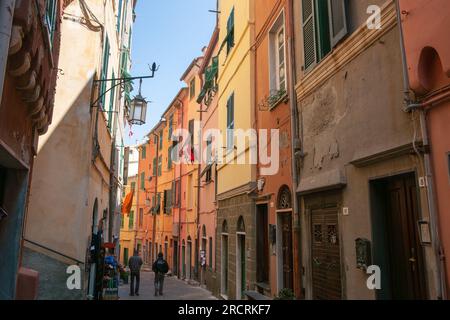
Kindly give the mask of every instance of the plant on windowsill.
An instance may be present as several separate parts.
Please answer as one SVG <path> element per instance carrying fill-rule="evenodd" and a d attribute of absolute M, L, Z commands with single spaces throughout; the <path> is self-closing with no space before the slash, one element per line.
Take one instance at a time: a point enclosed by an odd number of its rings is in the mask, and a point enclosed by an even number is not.
<path fill-rule="evenodd" d="M 283 288 L 274 299 L 275 300 L 295 300 L 295 295 L 291 289 Z"/>
<path fill-rule="evenodd" d="M 271 110 L 276 107 L 276 106 L 282 102 L 286 102 L 287 100 L 287 93 L 285 89 L 281 89 L 279 90 L 273 90 L 270 95 L 267 99 L 269 110 Z"/>

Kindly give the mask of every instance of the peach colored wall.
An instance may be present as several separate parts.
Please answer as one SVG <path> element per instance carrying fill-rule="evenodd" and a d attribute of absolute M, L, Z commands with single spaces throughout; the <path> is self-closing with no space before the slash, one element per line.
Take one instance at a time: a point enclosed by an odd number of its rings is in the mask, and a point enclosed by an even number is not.
<path fill-rule="evenodd" d="M 257 67 L 256 76 L 256 97 L 257 129 L 276 129 L 280 130 L 280 164 L 278 174 L 269 176 L 262 176 L 258 166 L 258 178 L 265 178 L 265 186 L 260 195 L 270 195 L 270 199 L 268 203 L 269 224 L 278 225 L 277 199 L 280 188 L 285 185 L 288 186 L 291 192 L 291 199 L 294 194 L 291 183 L 292 179 L 291 174 L 291 153 L 290 106 L 288 100 L 283 101 L 272 109 L 268 110 L 267 106 L 263 107 L 264 102 L 270 94 L 270 74 L 269 61 L 270 57 L 269 48 L 269 33 L 273 25 L 281 15 L 284 15 L 285 39 L 285 60 L 288 65 L 288 49 L 287 45 L 289 29 L 288 12 L 288 1 L 262 0 L 260 5 L 256 6 L 255 19 L 256 33 L 257 37 L 256 44 L 256 63 Z M 282 272 L 278 265 L 279 261 L 282 257 L 282 253 L 276 246 L 270 245 L 269 251 L 270 259 L 270 268 L 269 266 L 270 280 L 271 296 L 275 296 L 284 287 L 279 276 Z M 294 277 L 294 287 L 299 286 L 300 280 Z M 287 67 L 286 79 L 288 80 L 290 68 Z M 294 252 L 292 252 L 293 260 L 295 262 Z M 270 150 L 270 141 L 267 149 Z M 294 240 L 291 248 L 294 248 Z M 282 239 L 277 239 L 278 243 Z"/>
<path fill-rule="evenodd" d="M 450 171 L 449 165 L 450 142 L 450 104 L 449 100 L 450 92 L 450 43 L 449 39 L 450 21 L 448 17 L 450 10 L 450 1 L 444 0 L 418 0 L 412 1 L 400 0 L 405 41 L 405 46 L 411 87 L 415 92 L 422 103 L 444 96 L 448 97 L 431 107 L 427 107 L 427 122 L 430 141 L 437 200 L 437 206 L 439 214 L 440 234 L 445 257 L 447 261 L 450 254 L 450 235 L 448 231 L 450 226 Z M 447 290 L 450 290 L 450 264 L 446 263 Z"/>

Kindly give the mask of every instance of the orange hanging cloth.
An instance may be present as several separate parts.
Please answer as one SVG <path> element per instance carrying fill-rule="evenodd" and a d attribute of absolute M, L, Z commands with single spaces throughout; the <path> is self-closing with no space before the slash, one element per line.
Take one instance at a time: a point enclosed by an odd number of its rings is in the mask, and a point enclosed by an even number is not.
<path fill-rule="evenodd" d="M 134 193 L 133 192 L 129 192 L 126 196 L 123 202 L 122 207 L 122 214 L 129 214 L 131 210 L 133 201 L 133 197 Z"/>

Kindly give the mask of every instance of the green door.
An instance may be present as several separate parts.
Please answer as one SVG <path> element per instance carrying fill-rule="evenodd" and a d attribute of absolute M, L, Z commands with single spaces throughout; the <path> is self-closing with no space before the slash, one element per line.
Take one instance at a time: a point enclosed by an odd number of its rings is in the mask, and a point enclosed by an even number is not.
<path fill-rule="evenodd" d="M 124 248 L 124 258 L 123 263 L 126 267 L 128 264 L 128 259 L 129 257 L 128 248 Z"/>

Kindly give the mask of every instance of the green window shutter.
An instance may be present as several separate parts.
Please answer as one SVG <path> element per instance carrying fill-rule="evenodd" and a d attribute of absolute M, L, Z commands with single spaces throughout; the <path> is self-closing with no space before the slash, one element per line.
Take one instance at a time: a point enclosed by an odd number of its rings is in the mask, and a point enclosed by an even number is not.
<path fill-rule="evenodd" d="M 118 7 L 117 25 L 117 32 L 120 33 L 121 29 L 122 10 L 122 0 L 119 0 Z"/>
<path fill-rule="evenodd" d="M 234 48 L 234 32 L 235 28 L 234 21 L 234 8 L 233 8 L 228 19 L 227 24 L 227 55 L 231 50 L 233 46 Z"/>
<path fill-rule="evenodd" d="M 234 142 L 234 92 L 229 98 L 227 102 L 227 149 L 229 150 L 233 148 Z"/>
<path fill-rule="evenodd" d="M 142 159 L 146 159 L 146 148 L 144 145 L 142 148 Z"/>
<path fill-rule="evenodd" d="M 133 192 L 133 194 L 136 188 L 136 184 L 137 183 L 133 182 L 131 184 L 131 189 Z"/>
<path fill-rule="evenodd" d="M 161 176 L 162 174 L 162 156 L 160 156 L 158 160 L 158 176 Z"/>
<path fill-rule="evenodd" d="M 112 81 L 112 89 L 110 92 L 110 101 L 108 113 L 108 127 L 111 131 L 113 129 L 112 127 L 113 115 L 115 103 L 115 97 L 116 99 L 115 90 L 115 81 Z M 112 77 L 113 79 L 115 78 L 115 74 L 113 71 Z"/>
<path fill-rule="evenodd" d="M 169 142 L 172 138 L 173 128 L 173 115 L 172 115 L 169 120 L 169 125 L 168 138 Z"/>
<path fill-rule="evenodd" d="M 143 190 L 145 189 L 145 172 L 142 172 L 141 175 L 141 182 L 140 180 L 141 186 L 140 185 L 142 191 Z"/>
<path fill-rule="evenodd" d="M 328 0 L 329 20 L 329 24 L 331 43 L 331 47 L 333 47 L 342 39 L 346 36 L 348 32 L 346 12 L 346 0 Z"/>
<path fill-rule="evenodd" d="M 159 150 L 162 150 L 163 144 L 163 131 L 160 132 L 159 141 Z"/>
<path fill-rule="evenodd" d="M 314 0 L 302 0 L 302 13 L 303 21 L 302 25 L 303 29 L 304 55 L 304 69 L 307 70 L 316 62 L 316 48 L 315 29 L 314 6 Z"/>
<path fill-rule="evenodd" d="M 157 158 L 154 158 L 153 161 L 153 176 L 156 176 L 157 174 Z"/>
<path fill-rule="evenodd" d="M 172 167 L 172 147 L 171 145 L 168 149 L 168 169 L 170 170 Z"/>
<path fill-rule="evenodd" d="M 103 53 L 103 57 L 101 73 L 101 80 L 106 80 L 108 77 L 109 58 L 110 56 L 110 46 L 108 37 L 106 35 L 104 49 Z M 104 93 L 106 92 L 107 83 L 106 81 L 102 81 L 100 87 L 100 95 L 102 96 L 100 102 L 101 100 L 102 109 L 105 110 L 105 97 Z"/>
<path fill-rule="evenodd" d="M 134 227 L 134 211 L 132 211 L 134 210 L 130 211 L 129 218 L 129 229 L 133 229 Z"/>
<path fill-rule="evenodd" d="M 315 1 L 316 5 L 315 11 L 316 13 L 315 18 L 316 24 L 315 22 L 316 34 L 316 54 L 317 62 L 321 60 L 331 51 L 330 34 L 330 29 L 328 12 L 328 2 L 324 0 Z M 343 1 L 339 0 L 337 1 Z"/>

